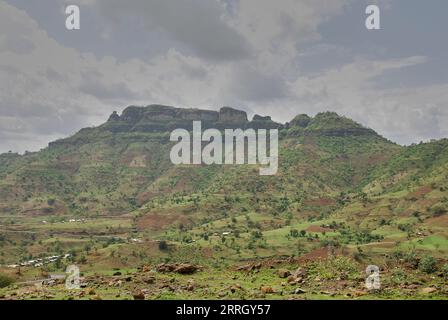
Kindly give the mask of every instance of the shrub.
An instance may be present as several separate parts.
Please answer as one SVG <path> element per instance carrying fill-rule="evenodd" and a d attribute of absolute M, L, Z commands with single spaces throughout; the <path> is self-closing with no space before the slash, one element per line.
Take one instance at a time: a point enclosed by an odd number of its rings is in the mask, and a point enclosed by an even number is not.
<path fill-rule="evenodd" d="M 289 235 L 294 238 L 297 238 L 299 234 L 299 231 L 296 229 L 291 229 Z"/>
<path fill-rule="evenodd" d="M 346 280 L 346 279 L 355 280 L 359 275 L 356 262 L 347 257 L 342 256 L 338 256 L 327 260 L 321 261 L 315 261 L 310 264 L 310 274 L 313 276 L 317 276 L 325 280 L 333 280 L 338 278 Z"/>
<path fill-rule="evenodd" d="M 435 204 L 430 210 L 432 215 L 436 217 L 447 213 L 447 210 L 445 206 L 440 204 Z"/>
<path fill-rule="evenodd" d="M 14 280 L 8 276 L 4 274 L 0 273 L 0 288 L 4 288 L 14 283 Z"/>
<path fill-rule="evenodd" d="M 420 260 L 419 265 L 419 269 L 424 272 L 427 273 L 432 273 L 436 271 L 437 270 L 436 263 L 436 259 L 431 256 L 426 256 Z"/>
<path fill-rule="evenodd" d="M 448 279 L 448 263 L 446 264 L 444 264 L 442 268 L 442 272 L 445 278 Z"/>
<path fill-rule="evenodd" d="M 412 268 L 416 269 L 419 265 L 419 263 L 417 255 L 414 251 L 410 251 L 406 253 L 403 258 L 405 262 L 409 264 Z"/>
<path fill-rule="evenodd" d="M 164 251 L 168 249 L 168 246 L 166 241 L 162 240 L 161 242 L 160 240 L 158 244 L 159 250 Z M 207 237 L 208 239 L 208 234 Z"/>

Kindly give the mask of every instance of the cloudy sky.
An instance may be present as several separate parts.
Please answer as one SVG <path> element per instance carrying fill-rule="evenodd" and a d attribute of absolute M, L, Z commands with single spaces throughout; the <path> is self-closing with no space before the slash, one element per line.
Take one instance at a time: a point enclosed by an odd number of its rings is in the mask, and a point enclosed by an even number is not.
<path fill-rule="evenodd" d="M 113 110 L 120 111 L 129 105 L 165 104 L 186 107 L 217 109 L 226 105 L 246 110 L 251 115 L 255 113 L 272 116 L 274 120 L 286 122 L 299 113 L 315 114 L 321 111 L 331 110 L 354 119 L 396 142 L 404 144 L 435 138 L 448 137 L 448 80 L 447 1 L 441 0 L 218 0 L 0 0 L 0 152 L 38 150 L 52 140 L 72 134 L 82 127 L 97 125 L 105 121 Z M 65 28 L 65 7 L 70 4 L 78 4 L 81 11 L 81 30 L 69 31 Z M 366 30 L 365 24 L 367 4 L 378 4 L 381 10 L 381 30 Z"/>

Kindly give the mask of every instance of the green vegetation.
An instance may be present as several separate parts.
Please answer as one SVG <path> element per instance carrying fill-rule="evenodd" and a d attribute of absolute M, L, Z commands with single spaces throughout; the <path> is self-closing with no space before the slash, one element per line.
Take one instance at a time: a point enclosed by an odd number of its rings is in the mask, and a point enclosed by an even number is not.
<path fill-rule="evenodd" d="M 0 288 L 4 288 L 9 286 L 10 285 L 14 283 L 14 280 L 10 277 L 4 274 L 0 273 Z"/>
<path fill-rule="evenodd" d="M 419 269 L 426 273 L 432 273 L 436 271 L 437 269 L 437 265 L 436 267 L 437 261 L 431 256 L 425 256 L 419 263 Z"/>
<path fill-rule="evenodd" d="M 0 271 L 16 271 L 18 282 L 36 280 L 49 273 L 64 273 L 66 266 L 75 262 L 93 283 L 100 274 L 110 278 L 117 272 L 137 278 L 135 285 L 148 284 L 138 268 L 153 270 L 161 263 L 187 263 L 201 265 L 205 270 L 192 275 L 172 275 L 155 272 L 154 299 L 190 298 L 272 298 L 261 287 L 271 286 L 276 298 L 295 297 L 291 293 L 299 287 L 306 287 L 306 298 L 353 298 L 353 290 L 362 292 L 366 267 L 372 264 L 380 266 L 384 291 L 366 294 L 370 298 L 425 298 L 420 291 L 425 286 L 437 287 L 437 297 L 443 296 L 445 278 L 437 276 L 439 272 L 448 278 L 448 139 L 404 147 L 397 145 L 349 119 L 327 111 L 312 118 L 301 114 L 280 130 L 279 171 L 276 176 L 259 176 L 257 166 L 173 166 L 169 159 L 169 132 L 159 129 L 172 124 L 139 119 L 132 127 L 128 122 L 113 121 L 96 128 L 83 129 L 73 136 L 56 142 L 42 151 L 23 155 L 9 153 L 0 156 Z M 127 289 L 109 284 L 114 278 L 97 284 L 101 296 L 112 299 Z M 191 278 L 196 283 L 209 283 L 209 289 L 187 290 Z M 52 263 L 26 265 L 27 262 L 58 255 Z M 305 269 L 301 282 L 289 279 L 299 267 Z M 285 268 L 291 276 L 279 279 L 277 268 Z M 55 286 L 55 297 L 65 297 L 63 290 Z M 25 264 L 18 269 L 6 265 Z M 247 290 L 230 288 L 238 284 Z M 10 287 L 2 291 L 9 295 Z M 248 264 L 251 268 L 237 269 Z"/>

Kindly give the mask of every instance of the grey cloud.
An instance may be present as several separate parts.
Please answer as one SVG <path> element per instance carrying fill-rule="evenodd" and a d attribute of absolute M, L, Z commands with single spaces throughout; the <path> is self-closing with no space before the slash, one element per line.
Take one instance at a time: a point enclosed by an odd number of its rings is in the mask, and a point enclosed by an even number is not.
<path fill-rule="evenodd" d="M 13 36 L 9 35 L 11 36 L 7 36 L 5 40 L 0 42 L 0 52 L 4 51 L 8 51 L 12 52 L 16 54 L 28 54 L 33 51 L 35 47 L 33 43 L 28 39 L 21 35 Z"/>
<path fill-rule="evenodd" d="M 53 81 L 59 81 L 63 82 L 63 81 L 67 82 L 68 80 L 67 76 L 62 74 L 51 67 L 47 67 L 43 76 L 45 76 L 48 80 Z"/>
<path fill-rule="evenodd" d="M 250 57 L 250 49 L 248 44 L 241 35 L 222 20 L 224 9 L 217 1 L 188 0 L 178 1 L 169 0 L 157 1 L 135 0 L 131 4 L 118 0 L 98 0 L 101 11 L 106 14 L 117 27 L 125 25 L 127 19 L 131 19 L 135 22 L 141 22 L 150 30 L 159 30 L 181 43 L 202 58 L 218 61 L 237 60 Z"/>
<path fill-rule="evenodd" d="M 422 18 L 423 23 L 409 31 L 410 37 L 404 39 L 400 36 L 410 23 L 410 9 L 400 8 L 407 0 L 395 0 L 384 21 L 385 32 L 371 33 L 363 29 L 364 1 L 345 0 L 241 0 L 135 0 L 131 1 L 109 0 L 45 0 L 38 3 L 22 0 L 8 0 L 14 7 L 0 0 L 0 123 L 0 151 L 18 148 L 37 149 L 54 137 L 67 135 L 83 127 L 102 123 L 112 109 L 130 104 L 158 103 L 202 107 L 229 105 L 255 113 L 271 115 L 277 121 L 288 121 L 296 114 L 305 112 L 311 115 L 324 110 L 336 111 L 369 126 L 395 141 L 402 143 L 446 136 L 448 88 L 436 84 L 448 84 L 445 57 L 447 42 L 440 41 L 444 28 L 431 28 L 435 10 L 444 15 L 446 5 L 427 9 L 433 14 Z M 81 7 L 81 31 L 68 33 L 64 27 L 63 4 L 78 3 Z M 429 58 L 419 63 L 407 57 L 424 56 Z"/>
<path fill-rule="evenodd" d="M 266 75 L 253 68 L 243 67 L 235 71 L 233 79 L 231 79 L 228 87 L 225 91 L 226 95 L 231 95 L 244 101 L 258 102 L 263 101 L 271 101 L 277 99 L 284 98 L 288 95 L 285 80 L 281 77 L 273 75 Z"/>
<path fill-rule="evenodd" d="M 107 83 L 102 77 L 102 75 L 96 72 L 86 72 L 82 74 L 82 82 L 78 89 L 82 92 L 93 96 L 97 98 L 105 100 L 122 99 L 131 99 L 135 98 L 136 94 L 132 92 L 124 82 L 119 82 Z"/>

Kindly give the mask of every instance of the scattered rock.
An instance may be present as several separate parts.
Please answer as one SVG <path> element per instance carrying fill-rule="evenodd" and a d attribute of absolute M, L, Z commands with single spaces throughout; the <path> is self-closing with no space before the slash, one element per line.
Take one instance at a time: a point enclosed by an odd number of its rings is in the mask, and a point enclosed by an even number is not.
<path fill-rule="evenodd" d="M 133 296 L 134 300 L 144 300 L 145 298 L 145 294 L 141 291 L 134 293 Z"/>
<path fill-rule="evenodd" d="M 239 290 L 244 290 L 241 286 L 240 284 L 237 284 L 230 286 L 229 291 L 230 289 L 231 293 L 234 293 Z"/>
<path fill-rule="evenodd" d="M 296 288 L 293 292 L 293 294 L 302 294 L 306 293 L 306 290 L 305 290 L 301 288 Z"/>
<path fill-rule="evenodd" d="M 239 271 L 252 271 L 256 272 L 261 269 L 262 265 L 261 263 L 257 263 L 255 264 L 248 264 L 241 266 L 237 267 L 236 270 Z"/>
<path fill-rule="evenodd" d="M 437 292 L 437 289 L 432 287 L 428 287 L 424 288 L 420 291 L 424 294 L 429 294 Z"/>
<path fill-rule="evenodd" d="M 362 291 L 357 290 L 353 291 L 352 295 L 355 297 L 363 296 L 369 294 L 365 291 Z"/>
<path fill-rule="evenodd" d="M 87 294 L 90 295 L 95 295 L 96 293 L 94 289 L 92 288 L 88 288 L 86 291 Z"/>
<path fill-rule="evenodd" d="M 190 274 L 195 273 L 198 269 L 198 267 L 194 265 L 188 264 L 181 264 L 177 266 L 174 271 L 180 274 Z"/>
<path fill-rule="evenodd" d="M 275 291 L 272 287 L 268 286 L 262 286 L 260 289 L 263 294 L 270 294 L 275 293 Z"/>
<path fill-rule="evenodd" d="M 194 290 L 196 286 L 194 279 L 190 279 L 189 281 L 188 279 L 186 290 L 189 291 L 194 291 Z"/>
<path fill-rule="evenodd" d="M 173 272 L 181 274 L 192 274 L 199 270 L 202 267 L 191 264 L 183 263 L 185 264 L 168 264 L 164 263 L 157 266 L 156 269 L 159 272 L 165 272 L 163 273 L 169 272 Z"/>
<path fill-rule="evenodd" d="M 143 282 L 147 284 L 153 284 L 155 281 L 155 277 L 145 277 L 147 278 L 143 278 Z"/>
<path fill-rule="evenodd" d="M 300 276 L 292 275 L 288 277 L 287 282 L 291 284 L 297 283 L 301 283 L 303 282 L 303 278 Z"/>
<path fill-rule="evenodd" d="M 281 278 L 286 278 L 291 275 L 291 272 L 289 270 L 285 269 L 279 269 L 277 272 L 278 276 Z"/>

